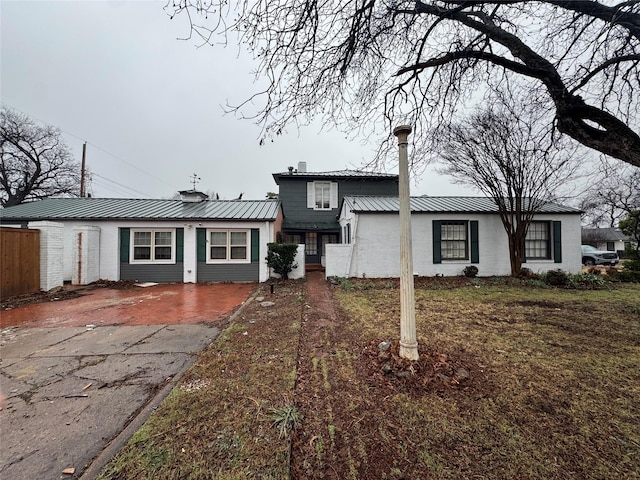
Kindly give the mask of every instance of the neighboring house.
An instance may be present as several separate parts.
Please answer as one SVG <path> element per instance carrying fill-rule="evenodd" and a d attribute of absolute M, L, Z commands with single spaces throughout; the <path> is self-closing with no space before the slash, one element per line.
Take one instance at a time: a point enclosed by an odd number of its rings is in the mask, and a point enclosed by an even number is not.
<path fill-rule="evenodd" d="M 266 263 L 267 243 L 275 241 L 282 222 L 282 211 L 278 200 L 218 200 L 208 201 L 206 195 L 193 191 L 182 191 L 182 199 L 174 200 L 85 198 L 53 198 L 19 205 L 0 210 L 0 223 L 40 229 L 45 235 L 41 252 L 50 246 L 50 255 L 58 256 L 63 280 L 85 285 L 99 279 L 112 280 L 134 280 L 142 282 L 265 281 L 270 277 Z"/>
<path fill-rule="evenodd" d="M 582 228 L 582 244 L 589 245 L 604 251 L 616 251 L 619 255 L 623 255 L 627 247 L 631 245 L 631 240 L 617 228 Z"/>
<path fill-rule="evenodd" d="M 495 203 L 487 197 L 432 197 L 423 196 L 410 198 L 414 274 L 422 276 L 443 275 L 447 276 L 460 275 L 467 265 L 477 265 L 480 276 L 510 275 L 508 240 Z M 342 244 L 327 246 L 326 275 L 346 277 L 398 277 L 400 273 L 399 201 L 397 196 L 349 196 L 344 198 L 338 221 L 344 233 Z M 522 265 L 538 273 L 558 268 L 573 273 L 581 272 L 580 225 L 580 210 L 548 202 L 536 215 L 528 231 L 526 243 L 526 262 Z"/>
<path fill-rule="evenodd" d="M 323 172 L 307 172 L 306 162 L 299 162 L 297 170 L 292 167 L 286 172 L 274 173 L 273 177 L 279 188 L 279 199 L 282 204 L 284 216 L 282 231 L 286 241 L 305 245 L 305 259 L 307 266 L 325 264 L 325 245 L 339 243 L 342 239 L 342 233 L 338 220 L 339 209 L 344 197 L 350 195 L 398 195 L 398 175 L 350 170 Z"/>

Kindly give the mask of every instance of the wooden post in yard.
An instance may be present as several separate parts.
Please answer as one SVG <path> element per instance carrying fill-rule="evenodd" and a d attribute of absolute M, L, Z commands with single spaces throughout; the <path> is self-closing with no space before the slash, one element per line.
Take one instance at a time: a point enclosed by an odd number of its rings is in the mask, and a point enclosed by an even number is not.
<path fill-rule="evenodd" d="M 401 313 L 400 338 L 400 357 L 415 360 L 419 360 L 418 346 L 416 336 L 414 283 L 413 274 L 410 202 L 410 192 L 408 169 L 407 138 L 412 129 L 407 125 L 400 125 L 393 130 L 393 134 L 398 138 L 399 156 L 399 210 L 400 232 L 400 291 Z"/>

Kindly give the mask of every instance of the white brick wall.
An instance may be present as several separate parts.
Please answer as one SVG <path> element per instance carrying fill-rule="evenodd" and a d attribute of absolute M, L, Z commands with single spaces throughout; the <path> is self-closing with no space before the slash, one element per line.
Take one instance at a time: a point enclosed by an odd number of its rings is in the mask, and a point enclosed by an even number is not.
<path fill-rule="evenodd" d="M 305 244 L 299 244 L 296 253 L 295 262 L 297 267 L 292 270 L 288 275 L 289 279 L 299 279 L 305 277 Z M 270 274 L 271 278 L 279 278 L 281 276 L 271 271 Z M 265 252 L 265 259 L 267 255 Z"/>
<path fill-rule="evenodd" d="M 399 218 L 397 214 L 364 214 L 341 220 L 341 225 L 350 220 L 354 234 L 354 245 L 328 245 L 327 256 L 326 275 L 381 278 L 399 276 Z M 497 215 L 463 214 L 412 214 L 412 238 L 414 274 L 422 276 L 433 276 L 439 274 L 447 276 L 461 275 L 464 268 L 471 265 L 470 261 L 444 261 L 438 264 L 433 264 L 432 220 L 477 220 L 479 229 L 479 251 L 480 263 L 476 264 L 480 276 L 510 275 L 510 267 L 507 237 L 500 219 Z M 574 274 L 581 271 L 580 239 L 580 215 L 571 215 L 539 215 L 534 219 L 541 221 L 558 220 L 562 221 L 562 264 L 551 261 L 530 261 L 522 265 L 536 272 L 542 272 L 554 269 L 561 269 Z"/>
<path fill-rule="evenodd" d="M 56 287 L 62 286 L 64 282 L 63 267 L 64 237 L 64 224 L 47 221 L 29 222 L 29 228 L 40 230 L 40 289 L 46 291 Z"/>

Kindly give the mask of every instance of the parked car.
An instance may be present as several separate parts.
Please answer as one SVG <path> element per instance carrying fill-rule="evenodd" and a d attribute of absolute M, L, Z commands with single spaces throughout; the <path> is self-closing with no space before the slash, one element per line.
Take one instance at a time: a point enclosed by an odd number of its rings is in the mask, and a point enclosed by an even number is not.
<path fill-rule="evenodd" d="M 598 265 L 610 265 L 614 266 L 619 263 L 619 258 L 617 253 L 612 251 L 603 251 L 589 245 L 581 245 L 582 253 L 582 264 L 587 266 Z"/>

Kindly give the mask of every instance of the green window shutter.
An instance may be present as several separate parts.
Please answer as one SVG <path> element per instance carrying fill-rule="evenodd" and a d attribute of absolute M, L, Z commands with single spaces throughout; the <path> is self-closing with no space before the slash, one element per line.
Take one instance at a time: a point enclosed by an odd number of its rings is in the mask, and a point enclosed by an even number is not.
<path fill-rule="evenodd" d="M 553 221 L 553 249 L 554 263 L 562 263 L 562 252 L 561 229 L 561 221 Z"/>
<path fill-rule="evenodd" d="M 479 263 L 479 240 L 478 225 L 478 221 L 470 221 L 470 239 L 471 259 L 471 263 Z"/>
<path fill-rule="evenodd" d="M 259 229 L 251 229 L 251 262 L 255 262 L 259 261 L 260 237 L 259 233 Z"/>
<path fill-rule="evenodd" d="M 130 228 L 120 228 L 120 263 L 129 263 L 130 243 Z"/>
<path fill-rule="evenodd" d="M 176 228 L 176 262 L 184 262 L 184 228 Z"/>
<path fill-rule="evenodd" d="M 433 264 L 442 263 L 441 254 L 441 221 L 432 220 L 433 242 Z"/>
<path fill-rule="evenodd" d="M 206 252 L 206 229 L 202 228 L 198 228 L 196 232 L 197 250 L 197 262 L 206 262 L 207 255 Z"/>

